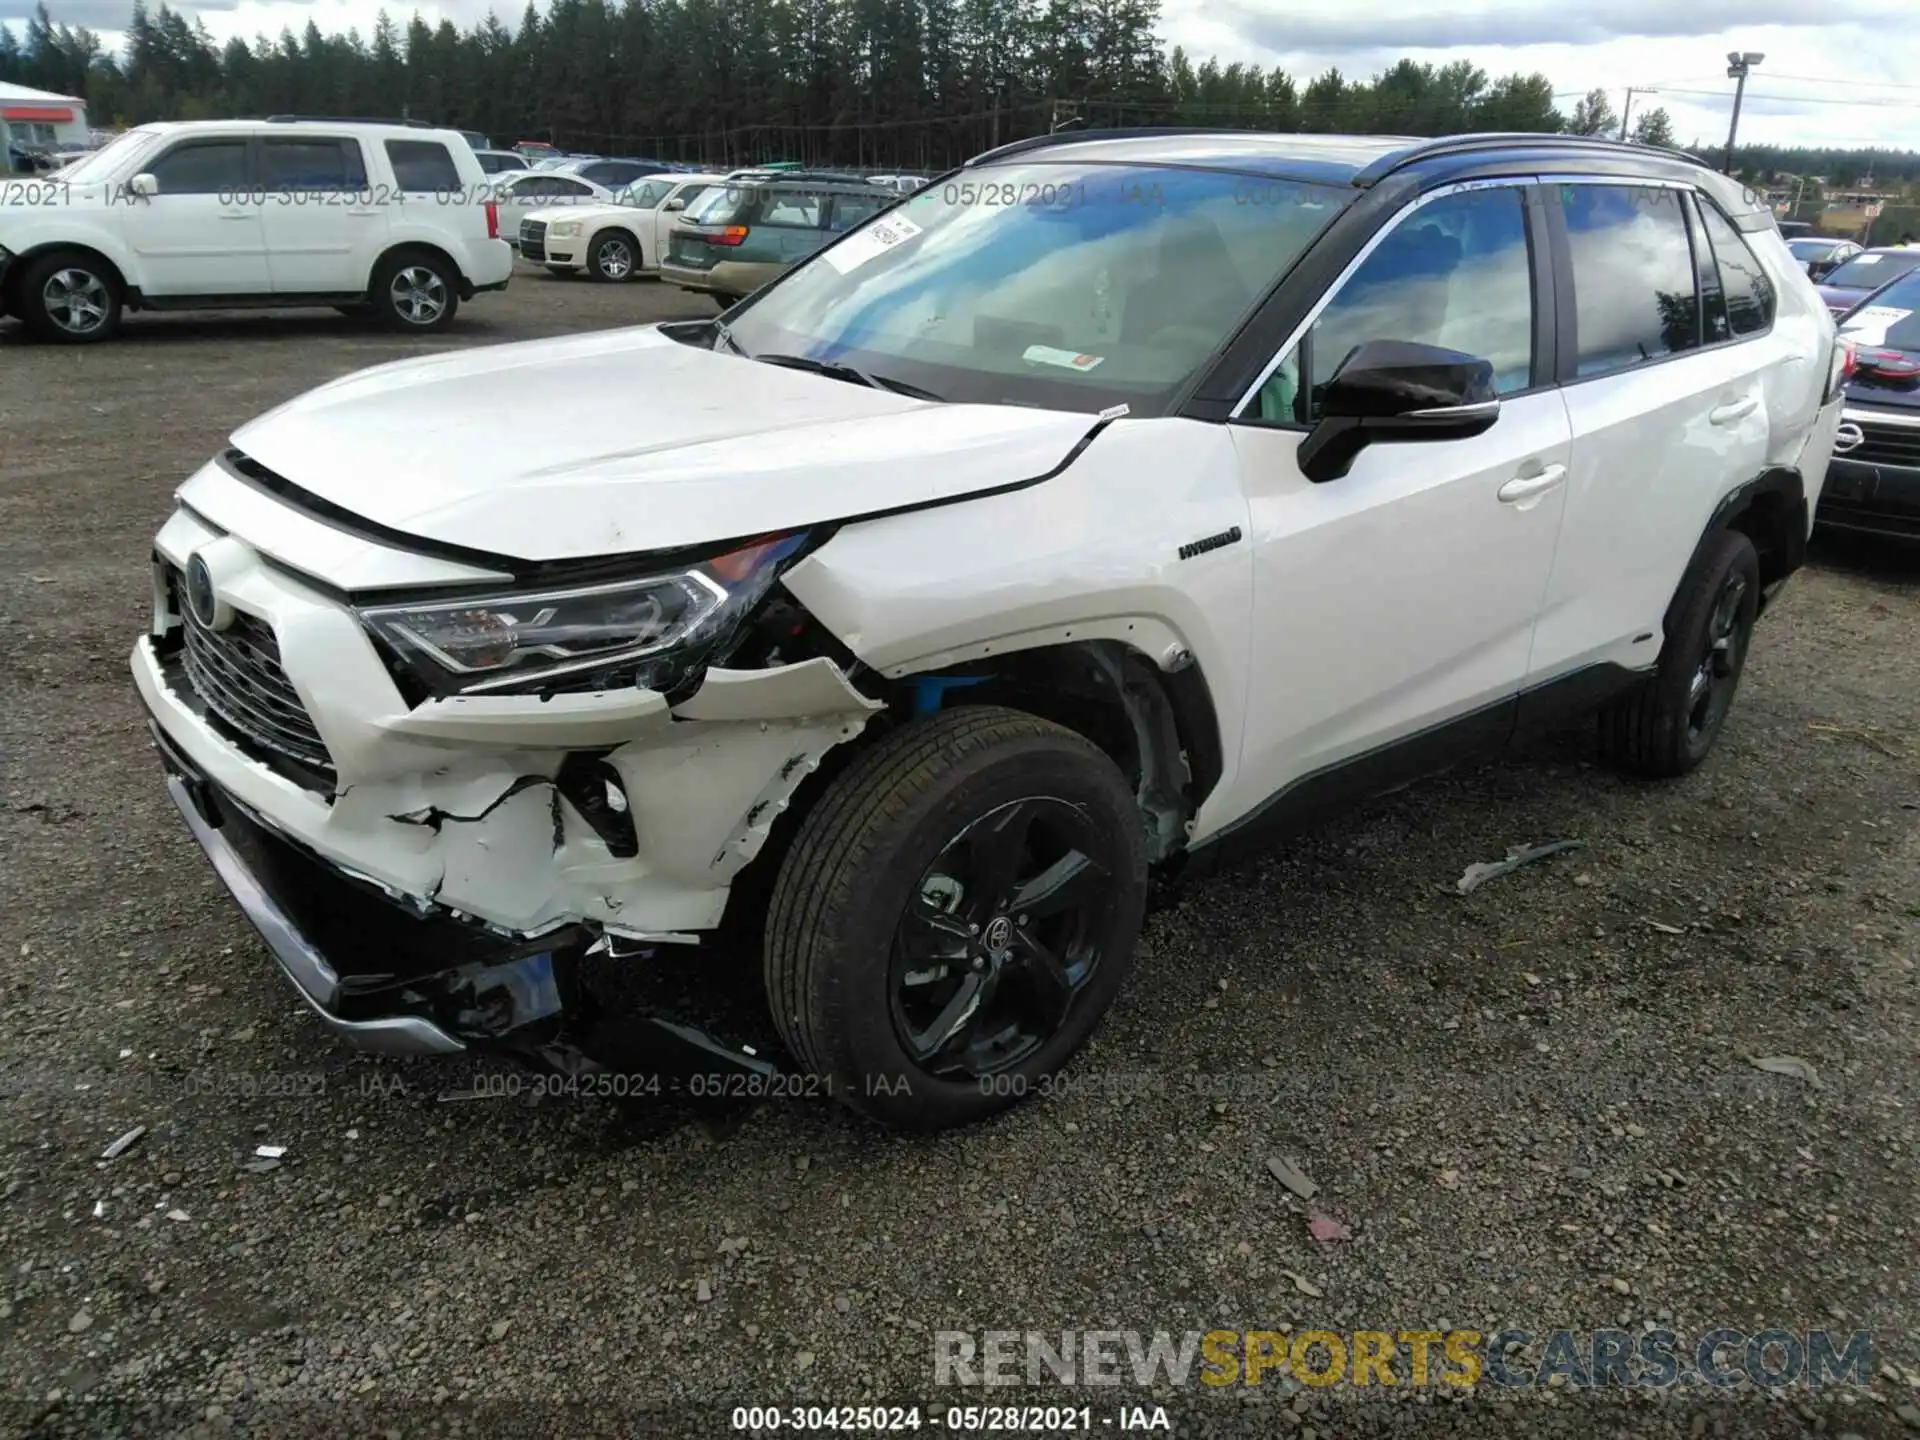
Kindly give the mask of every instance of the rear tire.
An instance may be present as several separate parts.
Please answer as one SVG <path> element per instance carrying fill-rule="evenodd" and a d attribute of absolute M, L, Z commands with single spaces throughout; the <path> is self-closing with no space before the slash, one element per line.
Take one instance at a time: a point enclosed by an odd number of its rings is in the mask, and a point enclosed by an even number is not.
<path fill-rule="evenodd" d="M 1741 677 L 1758 607 L 1761 582 L 1757 552 L 1747 535 L 1722 530 L 1702 547 L 1681 583 L 1656 672 L 1648 681 L 1601 712 L 1600 729 L 1602 748 L 1620 768 L 1654 779 L 1685 775 L 1707 757 L 1724 725 Z"/>
<path fill-rule="evenodd" d="M 772 1016 L 793 1056 L 852 1108 L 892 1126 L 926 1130 L 968 1123 L 1019 1103 L 1084 1045 L 1126 978 L 1147 892 L 1144 838 L 1133 794 L 1113 762 L 1083 737 L 1037 717 L 997 707 L 964 707 L 898 728 L 857 758 L 808 813 L 776 881 L 766 923 L 765 979 Z"/>
<path fill-rule="evenodd" d="M 370 294 L 373 312 L 386 327 L 406 333 L 433 333 L 444 329 L 451 323 L 459 307 L 458 275 L 449 262 L 430 252 L 409 249 L 384 258 L 375 269 Z"/>
<path fill-rule="evenodd" d="M 111 338 L 118 333 L 122 317 L 122 284 L 116 272 L 102 261 L 83 252 L 67 250 L 44 255 L 27 266 L 18 289 L 18 312 L 32 335 L 45 342 L 64 344 L 92 344 Z"/>
<path fill-rule="evenodd" d="M 642 266 L 641 246 L 633 236 L 622 230 L 612 230 L 595 237 L 588 257 L 587 270 L 594 280 L 607 283 L 624 283 L 631 280 Z"/>

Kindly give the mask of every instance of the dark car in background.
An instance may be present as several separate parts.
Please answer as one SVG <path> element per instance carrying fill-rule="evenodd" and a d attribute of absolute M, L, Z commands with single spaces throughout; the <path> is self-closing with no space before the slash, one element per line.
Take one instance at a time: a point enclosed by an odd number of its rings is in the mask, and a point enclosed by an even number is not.
<path fill-rule="evenodd" d="M 1837 317 L 1845 315 L 1868 296 L 1920 264 L 1920 246 L 1906 245 L 1866 249 L 1832 271 L 1816 286 L 1829 311 Z"/>
<path fill-rule="evenodd" d="M 1837 268 L 1862 253 L 1863 247 L 1852 241 L 1830 237 L 1807 235 L 1788 239 L 1787 244 L 1790 251 L 1804 266 L 1810 278 L 1817 282 L 1821 281 Z"/>
<path fill-rule="evenodd" d="M 901 198 L 858 177 L 832 172 L 803 172 L 732 177 L 697 200 L 670 234 L 668 251 L 660 267 L 661 277 L 686 289 L 712 294 L 726 302 L 745 298 L 831 241 Z"/>
<path fill-rule="evenodd" d="M 1846 383 L 1844 408 L 1816 518 L 1822 527 L 1920 541 L 1920 269 L 1909 269 L 1842 317 L 1839 334 L 1853 349 L 1852 367 Z"/>

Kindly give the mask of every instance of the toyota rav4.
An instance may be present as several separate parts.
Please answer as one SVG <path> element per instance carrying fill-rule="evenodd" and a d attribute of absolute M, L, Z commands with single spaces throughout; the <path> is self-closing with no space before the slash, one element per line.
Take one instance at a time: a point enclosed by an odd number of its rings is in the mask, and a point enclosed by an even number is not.
<path fill-rule="evenodd" d="M 1674 153 L 1554 135 L 1405 140 L 1190 132 L 1077 133 L 996 149 L 877 215 L 724 316 L 413 359 L 335 381 L 251 423 L 184 486 L 156 544 L 153 624 L 131 662 L 184 821 L 302 995 L 341 1036 L 386 1052 L 504 1051 L 578 1072 L 608 1065 L 608 1026 L 818 1087 L 889 1123 L 938 1127 L 1005 1107 L 1083 1045 L 1125 981 L 1150 887 L 1576 709 L 1599 709 L 1602 747 L 1632 772 L 1674 777 L 1701 762 L 1726 724 L 1757 613 L 1800 563 L 1838 420 L 1843 359 L 1831 319 L 1766 212 L 1724 177 Z M 711 1017 L 739 1000 L 737 939 L 747 937 L 785 1060 Z M 531 435 L 516 415 L 578 415 Z M 677 1000 L 635 998 L 671 974 Z"/>

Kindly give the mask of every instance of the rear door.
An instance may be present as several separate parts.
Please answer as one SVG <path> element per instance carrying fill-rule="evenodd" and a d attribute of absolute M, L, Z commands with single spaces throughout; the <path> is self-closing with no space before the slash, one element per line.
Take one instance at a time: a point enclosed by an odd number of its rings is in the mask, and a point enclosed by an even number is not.
<path fill-rule="evenodd" d="M 165 146 L 142 170 L 155 178 L 159 192 L 124 206 L 124 235 L 139 261 L 142 292 L 152 296 L 264 295 L 271 289 L 263 232 L 264 193 L 256 186 L 247 134 L 229 134 L 181 139 Z"/>
<path fill-rule="evenodd" d="M 1725 279 L 1689 190 L 1676 185 L 1592 180 L 1550 186 L 1557 258 L 1572 301 L 1562 308 L 1559 370 L 1573 438 L 1571 472 L 1562 532 L 1530 667 L 1534 684 L 1596 664 L 1644 668 L 1657 659 L 1666 609 L 1717 502 L 1729 489 L 1758 475 L 1765 466 L 1769 434 L 1764 372 L 1786 354 L 1767 340 L 1775 309 L 1772 282 L 1716 209 L 1710 216 L 1732 239 Z"/>
<path fill-rule="evenodd" d="M 385 247 L 389 233 L 388 208 L 371 189 L 361 140 L 350 135 L 266 135 L 257 140 L 256 162 L 265 200 L 262 216 L 272 288 L 275 293 L 355 293 L 366 290 L 374 261 Z"/>

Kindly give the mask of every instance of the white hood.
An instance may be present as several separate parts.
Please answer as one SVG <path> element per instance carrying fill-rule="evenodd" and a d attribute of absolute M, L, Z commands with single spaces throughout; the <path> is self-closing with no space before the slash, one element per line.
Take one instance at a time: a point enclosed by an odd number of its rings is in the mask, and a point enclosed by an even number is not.
<path fill-rule="evenodd" d="M 989 490 L 1037 477 L 1058 467 L 1095 424 L 1092 416 L 1017 407 L 937 404 L 684 344 L 645 327 L 462 351 L 378 367 L 322 386 L 241 428 L 232 439 L 243 453 L 303 490 L 378 524 L 436 541 L 529 560 L 565 559 L 672 548 L 802 526 Z"/>

